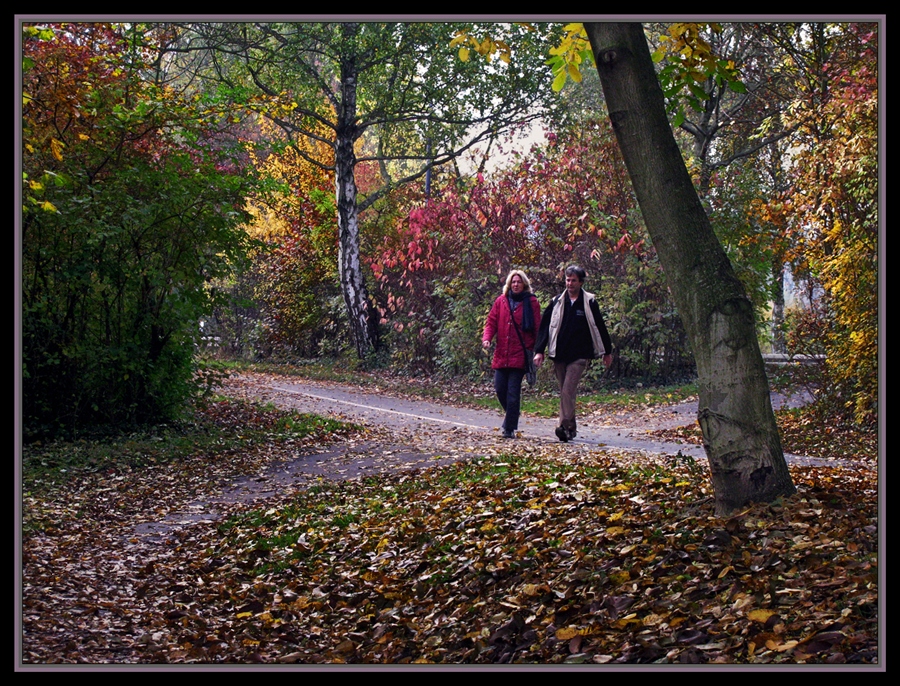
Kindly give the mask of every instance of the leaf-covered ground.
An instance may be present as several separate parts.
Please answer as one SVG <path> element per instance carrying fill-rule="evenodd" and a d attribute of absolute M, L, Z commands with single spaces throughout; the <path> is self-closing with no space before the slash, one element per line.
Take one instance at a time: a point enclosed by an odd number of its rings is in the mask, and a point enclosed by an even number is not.
<path fill-rule="evenodd" d="M 135 462 L 111 462 L 46 482 L 25 484 L 22 618 L 23 663 L 878 663 L 878 525 L 876 474 L 866 466 L 791 467 L 798 494 L 772 505 L 755 505 L 727 519 L 714 517 L 705 465 L 688 460 L 551 443 L 533 444 L 459 432 L 417 435 L 420 465 L 451 456 L 452 464 L 414 469 L 377 468 L 385 450 L 367 448 L 373 475 L 347 480 L 315 476 L 261 500 L 216 505 L 216 512 L 155 537 L 137 535 L 135 526 L 186 511 L 246 475 L 265 481 L 269 464 L 341 445 L 384 446 L 411 441 L 379 430 L 316 424 L 300 432 L 295 415 L 227 401 L 213 406 L 207 419 L 223 433 L 173 461 L 145 457 Z M 47 460 L 52 451 L 45 449 L 25 458 Z"/>
<path fill-rule="evenodd" d="M 811 457 L 867 463 L 874 468 L 877 460 L 878 444 L 876 433 L 860 431 L 852 427 L 833 426 L 811 417 L 801 409 L 778 411 L 776 415 L 784 450 L 789 453 Z M 699 426 L 693 425 L 671 429 L 664 429 L 651 432 L 662 439 L 702 444 L 702 437 Z"/>

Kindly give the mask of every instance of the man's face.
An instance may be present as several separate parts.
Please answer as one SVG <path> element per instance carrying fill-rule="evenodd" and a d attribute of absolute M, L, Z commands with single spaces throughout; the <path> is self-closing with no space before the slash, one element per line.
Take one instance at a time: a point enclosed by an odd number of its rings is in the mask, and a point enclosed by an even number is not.
<path fill-rule="evenodd" d="M 579 295 L 583 282 L 577 277 L 579 276 L 572 274 L 574 275 L 566 275 L 566 289 L 571 299 L 575 299 Z"/>

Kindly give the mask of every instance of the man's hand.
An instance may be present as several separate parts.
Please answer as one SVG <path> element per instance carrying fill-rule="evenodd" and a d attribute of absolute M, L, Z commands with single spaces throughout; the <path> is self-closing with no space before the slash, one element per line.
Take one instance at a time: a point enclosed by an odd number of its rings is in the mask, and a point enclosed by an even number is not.
<path fill-rule="evenodd" d="M 544 359 L 544 355 L 541 353 L 536 353 L 534 356 L 533 360 L 536 368 L 540 367 Z"/>
<path fill-rule="evenodd" d="M 608 354 L 604 354 L 603 359 L 604 364 L 607 371 L 610 367 L 613 359 L 611 354 L 607 353 Z"/>

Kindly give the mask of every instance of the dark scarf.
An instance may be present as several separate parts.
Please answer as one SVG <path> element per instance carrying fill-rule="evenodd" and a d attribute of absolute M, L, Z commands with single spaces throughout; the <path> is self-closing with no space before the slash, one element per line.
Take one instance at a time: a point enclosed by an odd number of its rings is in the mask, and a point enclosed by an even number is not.
<path fill-rule="evenodd" d="M 526 304 L 523 309 L 522 326 L 522 331 L 533 331 L 534 327 L 534 319 L 532 307 L 530 305 L 530 299 L 532 295 L 530 292 L 524 291 L 518 294 L 508 291 L 507 295 L 510 301 L 510 305 L 511 317 L 515 307 L 512 302 L 519 303 L 525 302 Z"/>

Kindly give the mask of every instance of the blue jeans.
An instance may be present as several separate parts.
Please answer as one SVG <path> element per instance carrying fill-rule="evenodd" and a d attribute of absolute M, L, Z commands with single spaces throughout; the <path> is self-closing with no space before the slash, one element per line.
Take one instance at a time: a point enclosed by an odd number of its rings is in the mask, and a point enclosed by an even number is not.
<path fill-rule="evenodd" d="M 526 373 L 524 369 L 503 368 L 495 370 L 494 381 L 495 390 L 499 401 L 505 412 L 505 418 L 503 424 L 504 429 L 508 431 L 516 431 L 518 427 L 518 421 L 520 412 L 521 392 L 522 381 Z"/>

